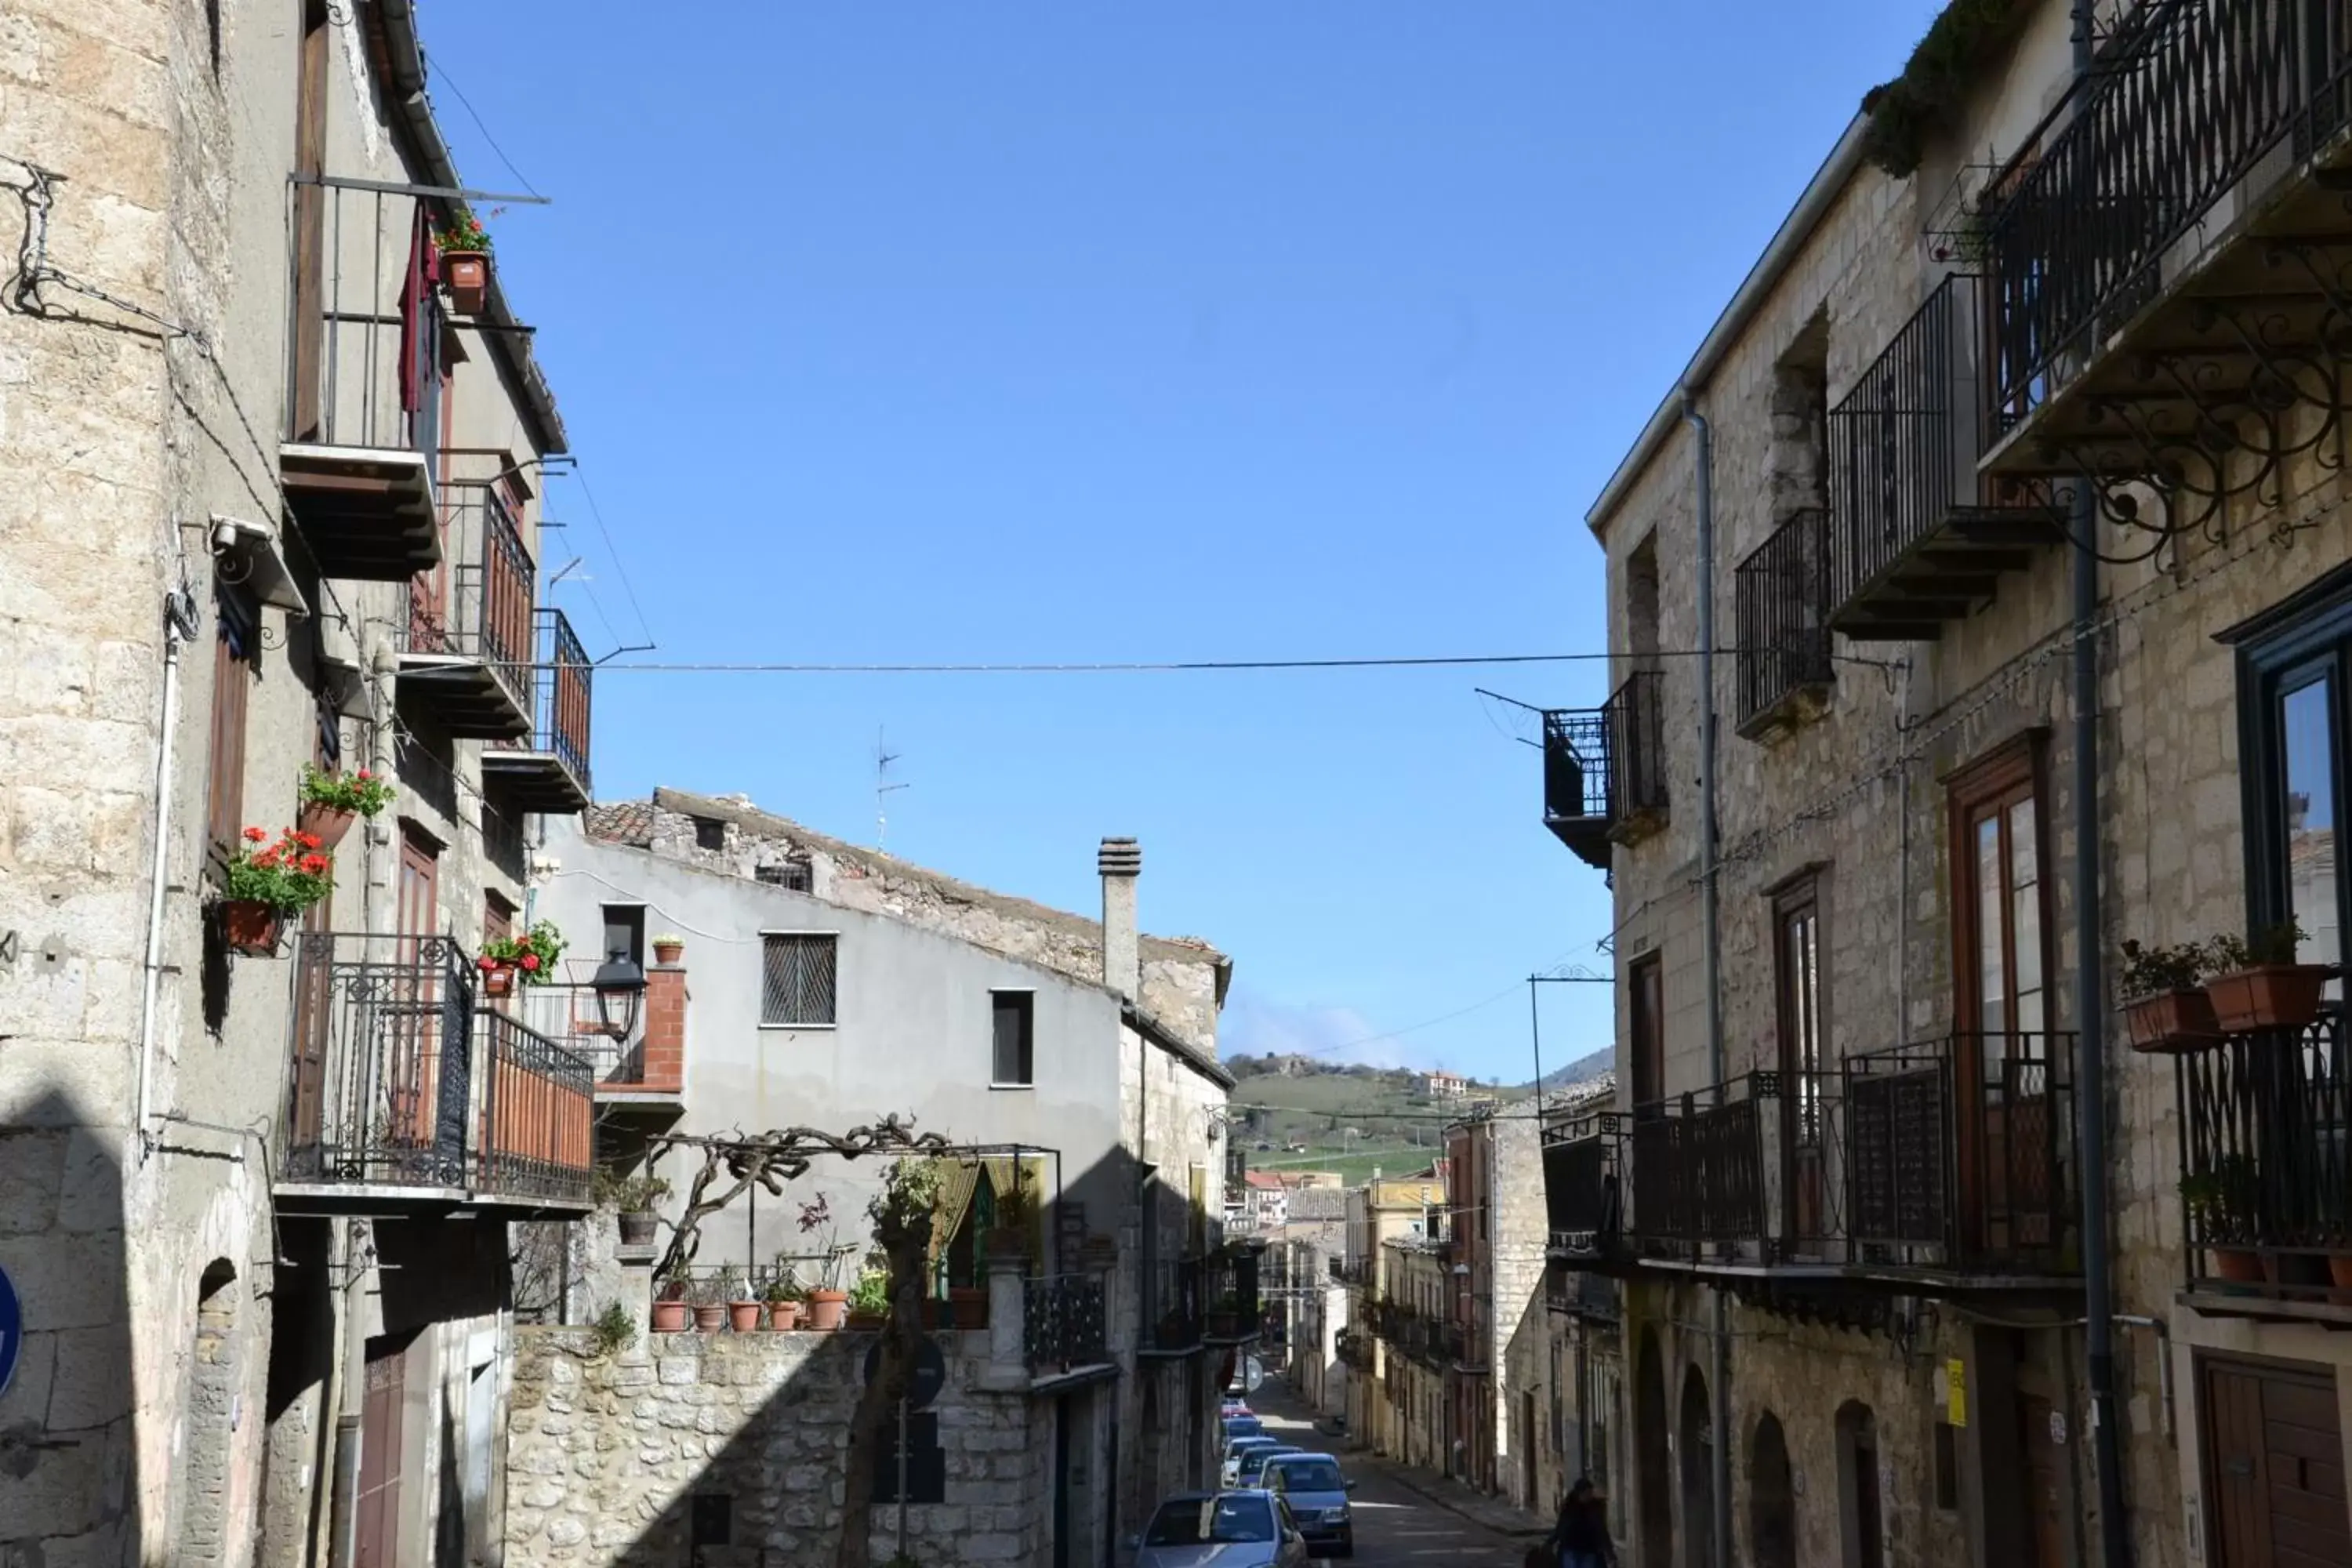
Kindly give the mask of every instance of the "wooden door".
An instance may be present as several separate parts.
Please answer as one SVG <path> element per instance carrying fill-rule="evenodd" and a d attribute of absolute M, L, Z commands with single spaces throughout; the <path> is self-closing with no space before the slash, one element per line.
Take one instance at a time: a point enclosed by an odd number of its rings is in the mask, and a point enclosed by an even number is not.
<path fill-rule="evenodd" d="M 394 989 L 402 993 L 386 1068 L 389 1121 L 396 1142 L 412 1151 L 431 1149 L 435 1135 L 444 1027 L 445 978 L 428 940 L 436 933 L 438 846 L 414 827 L 403 825 L 396 898 L 399 966 Z"/>
<path fill-rule="evenodd" d="M 1775 903 L 1776 1016 L 1781 1088 L 1780 1109 L 1783 1173 L 1782 1236 L 1798 1256 L 1809 1255 L 1824 1233 L 1822 1026 L 1821 1015 L 1820 911 L 1811 879 L 1801 887 L 1784 893 Z"/>
<path fill-rule="evenodd" d="M 2199 1363 L 2200 1426 L 2211 1561 L 2217 1568 L 2336 1568 L 2352 1562 L 2352 1514 L 2348 1514 L 2342 1436 L 2334 1375 L 2326 1369 L 2202 1359 Z"/>
<path fill-rule="evenodd" d="M 301 1151 L 317 1145 L 324 1128 L 326 1061 L 331 1023 L 333 945 L 331 937 L 332 897 L 311 906 L 304 915 L 297 956 L 293 1038 L 289 1113 L 289 1147 Z M 312 763 L 322 773 L 340 773 L 338 717 L 324 697 L 317 699 L 317 724 Z"/>
<path fill-rule="evenodd" d="M 2053 1437 L 2053 1407 L 2049 1401 L 2033 1395 L 2020 1394 L 2017 1402 L 2026 1517 L 2025 1540 L 2033 1555 L 2027 1568 L 2064 1568 L 2064 1497 L 2063 1480 L 2065 1460 L 2064 1450 Z"/>
<path fill-rule="evenodd" d="M 1635 961 L 1630 968 L 1630 1030 L 1633 1062 L 1633 1099 L 1636 1110 L 1664 1099 L 1663 982 L 1661 959 L 1654 952 Z"/>
<path fill-rule="evenodd" d="M 315 441 L 321 435 L 325 316 L 324 262 L 326 189 L 315 184 L 298 184 L 293 190 L 294 265 L 288 433 L 297 441 Z M 331 60 L 329 8 L 326 0 L 304 0 L 298 71 L 294 164 L 298 175 L 318 177 L 324 171 Z"/>
<path fill-rule="evenodd" d="M 1886 1568 L 1884 1525 L 1878 1460 L 1874 1440 L 1857 1440 L 1853 1453 L 1858 1568 Z"/>
<path fill-rule="evenodd" d="M 355 1504 L 357 1529 L 356 1568 L 405 1568 L 399 1552 L 402 1467 L 404 1456 L 404 1344 L 386 1337 L 367 1342 L 363 1382 L 362 1449 Z"/>

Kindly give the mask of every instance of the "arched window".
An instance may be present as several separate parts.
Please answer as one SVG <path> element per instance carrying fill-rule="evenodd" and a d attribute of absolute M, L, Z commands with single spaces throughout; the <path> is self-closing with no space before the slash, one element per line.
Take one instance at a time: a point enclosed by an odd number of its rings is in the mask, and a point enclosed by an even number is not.
<path fill-rule="evenodd" d="M 1796 1568 L 1795 1515 L 1791 1469 L 1782 1425 L 1769 1410 L 1759 1418 L 1752 1435 L 1748 1471 L 1751 1556 L 1756 1568 Z"/>
<path fill-rule="evenodd" d="M 1713 1469 L 1713 1433 L 1707 1385 L 1697 1365 L 1687 1367 L 1679 1403 L 1678 1442 L 1683 1521 L 1684 1568 L 1713 1568 L 1715 1493 Z"/>

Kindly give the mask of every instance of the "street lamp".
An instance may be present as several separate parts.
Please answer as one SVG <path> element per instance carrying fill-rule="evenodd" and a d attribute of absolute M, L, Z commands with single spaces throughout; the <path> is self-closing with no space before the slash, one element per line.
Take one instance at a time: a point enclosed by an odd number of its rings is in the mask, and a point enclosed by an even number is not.
<path fill-rule="evenodd" d="M 640 965 L 629 957 L 625 949 L 615 948 L 593 975 L 591 983 L 605 1033 L 617 1039 L 626 1039 L 635 1029 L 640 1004 L 646 987 L 646 978 Z"/>

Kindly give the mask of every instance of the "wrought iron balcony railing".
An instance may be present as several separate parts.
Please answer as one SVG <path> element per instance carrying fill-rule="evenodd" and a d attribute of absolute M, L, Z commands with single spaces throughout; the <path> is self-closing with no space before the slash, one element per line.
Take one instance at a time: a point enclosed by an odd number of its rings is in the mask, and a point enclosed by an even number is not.
<path fill-rule="evenodd" d="M 1163 1353 L 1182 1353 L 1198 1348 L 1203 1343 L 1205 1315 L 1202 1264 L 1197 1258 L 1161 1262 L 1154 1272 L 1148 1349 Z"/>
<path fill-rule="evenodd" d="M 1622 1291 L 1618 1280 L 1607 1275 L 1581 1270 L 1555 1259 L 1548 1265 L 1546 1275 L 1546 1307 L 1553 1313 L 1615 1322 L 1622 1317 Z"/>
<path fill-rule="evenodd" d="M 1825 1074 L 1759 1070 L 1709 1088 L 1634 1109 L 1630 1135 L 1633 1179 L 1628 1233 L 1640 1251 L 1648 1257 L 1777 1262 L 1828 1257 L 1835 1252 L 1835 1221 L 1828 1210 L 1824 1165 L 1833 1079 Z"/>
<path fill-rule="evenodd" d="M 1026 1359 L 1033 1373 L 1060 1373 L 1078 1366 L 1100 1363 L 1108 1360 L 1105 1286 L 1100 1274 L 1073 1274 L 1028 1279 L 1024 1283 L 1024 1332 Z"/>
<path fill-rule="evenodd" d="M 1855 1262 L 1903 1264 L 1948 1272 L 2036 1274 L 2074 1271 L 2072 1033 L 2015 1031 L 1959 1035 L 1846 1058 L 1843 1067 L 1843 1159 L 1849 1233 Z"/>
<path fill-rule="evenodd" d="M 1210 1343 L 1241 1343 L 1259 1337 L 1262 1314 L 1259 1291 L 1259 1255 L 1248 1247 L 1235 1247 L 1216 1253 L 1202 1260 L 1202 1277 L 1206 1303 L 1204 1338 Z"/>
<path fill-rule="evenodd" d="M 400 676 L 403 695 L 432 709 L 445 731 L 453 735 L 504 741 L 529 735 L 536 710 L 533 631 L 535 567 L 508 503 L 495 483 L 448 485 L 446 535 L 462 564 L 438 566 L 412 579 L 402 624 Z"/>
<path fill-rule="evenodd" d="M 1752 737 L 1790 719 L 1798 704 L 1810 696 L 1820 700 L 1833 679 L 1829 624 L 1829 514 L 1825 509 L 1807 509 L 1790 516 L 1735 569 L 1738 732 Z"/>
<path fill-rule="evenodd" d="M 1610 1249 L 1618 1235 L 1622 1215 L 1619 1171 L 1622 1134 L 1618 1112 L 1596 1112 L 1570 1121 L 1555 1121 L 1542 1128 L 1541 1148 L 1550 1250 L 1562 1255 L 1594 1256 Z"/>
<path fill-rule="evenodd" d="M 352 1205 L 472 1203 L 552 1211 L 585 1208 L 593 1163 L 590 1068 L 579 1057 L 478 997 L 474 967 L 451 940 L 372 933 L 311 933 L 298 938 L 290 1026 L 291 1088 L 278 1169 L 279 1181 L 309 1201 Z"/>
<path fill-rule="evenodd" d="M 2331 1013 L 2300 1030 L 2273 1030 L 2233 1037 L 2211 1048 L 2176 1057 L 2182 1200 L 2189 1280 L 2200 1291 L 2352 1306 L 2352 1069 L 2342 1014 Z"/>
<path fill-rule="evenodd" d="M 444 321 L 438 295 L 428 279 L 431 214 L 416 188 L 297 174 L 289 184 L 287 395 L 280 456 L 284 483 L 313 555 L 327 576 L 397 582 L 433 565 L 440 558 L 433 496 L 438 477 Z"/>
<path fill-rule="evenodd" d="M 1662 675 L 1656 670 L 1641 670 L 1631 675 L 1599 710 L 1548 710 L 1543 715 L 1545 824 L 1578 858 L 1601 869 L 1610 867 L 1610 845 L 1654 824 L 1667 809 Z"/>
<path fill-rule="evenodd" d="M 541 605 L 531 615 L 535 629 L 532 712 L 529 733 L 485 749 L 482 760 L 486 784 L 496 786 L 502 799 L 519 810 L 560 815 L 577 813 L 593 798 L 589 763 L 593 667 L 562 611 Z"/>

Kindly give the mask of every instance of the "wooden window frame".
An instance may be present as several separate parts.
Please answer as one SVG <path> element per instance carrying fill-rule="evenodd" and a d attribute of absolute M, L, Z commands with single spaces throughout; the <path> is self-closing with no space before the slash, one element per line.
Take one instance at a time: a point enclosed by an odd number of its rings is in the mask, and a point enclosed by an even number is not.
<path fill-rule="evenodd" d="M 236 851 L 243 823 L 243 795 L 250 720 L 251 687 L 258 678 L 260 642 L 259 611 L 238 595 L 223 594 L 216 598 L 213 689 L 209 721 L 206 807 L 207 833 L 214 853 L 224 858 Z"/>
<path fill-rule="evenodd" d="M 1967 1041 L 1983 1030 L 1980 1002 L 1974 981 L 1983 911 L 1978 907 L 1972 824 L 1988 808 L 2011 805 L 2021 791 L 2032 798 L 2042 984 L 2045 996 L 2042 1033 L 2052 1032 L 2058 997 L 2047 782 L 2047 729 L 2036 727 L 2011 737 L 1945 777 L 1952 947 L 1953 1029 Z M 1979 1082 L 1979 1064 L 1971 1063 L 1969 1082 Z M 2014 933 L 2010 933 L 2007 945 L 2014 961 Z M 1973 1044 L 1964 1047 L 1973 1057 Z"/>
<path fill-rule="evenodd" d="M 2276 710 L 2281 697 L 2319 678 L 2334 681 L 2329 714 L 2334 726 L 2334 804 L 2339 834 L 2352 789 L 2347 789 L 2347 745 L 2352 745 L 2352 576 L 2341 568 L 2320 584 L 2221 637 L 2221 641 L 2238 644 L 2238 706 L 2246 925 L 2251 930 L 2286 920 L 2292 909 L 2286 841 L 2284 738 Z M 2352 880 L 2338 864 L 2338 932 L 2352 936 Z"/>

